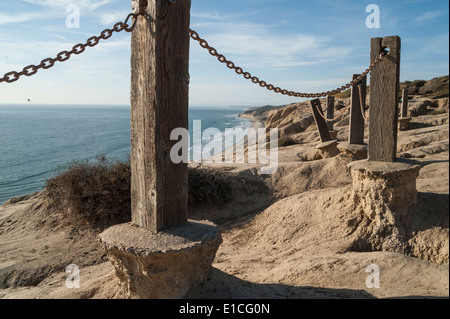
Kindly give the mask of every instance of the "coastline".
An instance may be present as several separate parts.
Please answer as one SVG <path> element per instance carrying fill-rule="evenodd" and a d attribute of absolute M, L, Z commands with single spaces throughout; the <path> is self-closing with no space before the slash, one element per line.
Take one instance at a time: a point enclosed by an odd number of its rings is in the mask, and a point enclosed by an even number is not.
<path fill-rule="evenodd" d="M 236 151 L 234 150 L 240 149 L 245 150 L 245 139 L 243 139 L 238 141 L 232 145 L 229 146 L 224 148 L 220 153 L 213 156 L 209 158 L 204 160 L 204 162 L 209 163 L 223 163 L 225 162 L 224 155 L 228 152 L 232 150 L 234 156 L 236 155 Z M 240 114 L 239 117 L 246 118 L 252 121 L 252 125 L 247 129 L 252 129 L 258 132 L 258 129 L 265 128 L 265 123 L 259 119 L 258 119 L 254 117 L 240 116 L 243 114 Z M 237 164 L 235 163 L 229 163 L 232 164 Z"/>

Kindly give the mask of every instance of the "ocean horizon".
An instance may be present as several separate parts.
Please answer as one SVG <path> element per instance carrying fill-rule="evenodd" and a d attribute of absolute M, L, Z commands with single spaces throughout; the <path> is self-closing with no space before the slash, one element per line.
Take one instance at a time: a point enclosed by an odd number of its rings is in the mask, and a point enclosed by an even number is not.
<path fill-rule="evenodd" d="M 0 205 L 12 198 L 33 193 L 44 189 L 46 180 L 55 176 L 70 164 L 76 161 L 91 161 L 101 154 L 111 159 L 123 161 L 128 159 L 130 152 L 130 107 L 125 105 L 83 105 L 9 104 L 0 104 Z M 237 116 L 251 107 L 213 107 L 191 106 L 189 110 L 189 131 L 192 139 L 193 120 L 202 120 L 202 131 L 208 128 L 216 128 L 223 132 L 228 128 L 237 128 L 248 129 L 252 124 L 251 120 Z M 224 149 L 232 145 L 223 145 Z M 203 145 L 209 141 L 202 141 Z"/>

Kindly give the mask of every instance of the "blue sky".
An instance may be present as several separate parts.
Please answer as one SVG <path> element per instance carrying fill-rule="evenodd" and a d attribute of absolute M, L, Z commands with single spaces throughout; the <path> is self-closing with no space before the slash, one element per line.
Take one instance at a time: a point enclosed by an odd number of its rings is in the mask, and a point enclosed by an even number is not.
<path fill-rule="evenodd" d="M 369 64 L 370 38 L 397 35 L 402 38 L 401 80 L 430 79 L 434 77 L 449 74 L 449 5 L 447 0 L 398 0 L 394 1 L 320 0 L 315 1 L 283 0 L 192 0 L 191 17 L 191 28 L 195 30 L 220 52 L 246 70 L 264 80 L 286 89 L 310 93 L 335 89 L 350 81 L 353 74 L 363 72 Z M 42 59 L 55 56 L 59 51 L 71 49 L 73 45 L 79 43 L 124 19 L 130 11 L 131 0 L 1 0 L 0 5 L 0 74 L 20 70 L 29 64 L 39 64 Z M 26 103 L 27 99 L 40 104 L 129 104 L 130 78 L 130 34 L 122 32 L 77 56 L 48 70 L 41 70 L 34 76 L 22 79 L 12 84 L 0 83 L 0 103 Z M 190 101 L 191 106 L 243 106 L 280 105 L 299 101 L 299 99 L 275 94 L 257 86 L 239 76 L 212 57 L 195 42 L 191 40 L 190 71 L 191 78 Z M 379 5 L 381 16 L 380 29 L 366 28 L 366 7 L 370 4 Z M 66 7 L 75 3 L 80 9 L 80 28 L 66 28 Z"/>

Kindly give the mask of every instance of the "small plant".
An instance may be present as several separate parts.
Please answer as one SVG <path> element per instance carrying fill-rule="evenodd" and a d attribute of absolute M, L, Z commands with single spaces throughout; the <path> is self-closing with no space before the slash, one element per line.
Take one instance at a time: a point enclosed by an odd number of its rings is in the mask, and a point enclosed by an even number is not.
<path fill-rule="evenodd" d="M 225 173 L 198 165 L 200 166 L 190 167 L 189 172 L 189 207 L 215 206 L 221 206 L 232 200 L 232 189 L 230 179 Z"/>
<path fill-rule="evenodd" d="M 343 92 L 341 92 L 335 95 L 336 99 L 337 98 L 345 99 L 350 97 L 351 95 L 351 88 Z"/>
<path fill-rule="evenodd" d="M 67 167 L 62 173 L 55 177 L 46 181 L 47 196 L 50 202 L 61 211 L 64 211 L 71 222 L 77 225 L 88 225 L 95 228 L 104 228 L 119 223 L 129 222 L 131 219 L 131 204 L 130 189 L 131 169 L 129 161 L 123 162 L 107 160 L 105 156 L 99 156 L 94 163 L 88 161 L 82 162 L 74 162 Z"/>
<path fill-rule="evenodd" d="M 94 162 L 73 162 L 57 176 L 46 181 L 47 198 L 53 207 L 66 215 L 69 222 L 77 226 L 84 226 L 101 229 L 117 224 L 131 222 L 131 167 L 129 161 L 125 162 L 108 160 L 105 156 L 98 156 Z M 189 186 L 189 203 L 190 207 L 209 206 L 221 206 L 232 199 L 232 189 L 230 179 L 225 173 L 213 169 L 200 166 L 189 168 L 188 182 Z"/>

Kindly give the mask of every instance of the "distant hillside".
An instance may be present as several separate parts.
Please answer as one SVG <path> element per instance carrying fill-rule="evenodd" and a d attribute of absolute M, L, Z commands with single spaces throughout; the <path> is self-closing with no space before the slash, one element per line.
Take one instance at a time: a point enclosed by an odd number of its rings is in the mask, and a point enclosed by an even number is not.
<path fill-rule="evenodd" d="M 407 89 L 410 96 L 418 96 L 430 99 L 437 99 L 447 97 L 449 97 L 449 75 L 446 76 L 438 77 L 428 81 L 424 80 L 406 81 L 400 83 L 400 90 Z M 240 117 L 248 118 L 254 120 L 266 121 L 271 111 L 280 109 L 289 105 L 275 106 L 268 106 L 270 105 L 257 108 L 251 109 L 241 114 Z M 351 93 L 351 89 L 349 89 L 334 96 L 339 100 L 340 99 L 344 100 L 350 98 Z"/>
<path fill-rule="evenodd" d="M 428 81 L 424 80 L 406 81 L 400 83 L 401 92 L 403 89 L 407 89 L 410 96 L 415 95 L 421 95 L 424 97 L 432 98 L 436 98 L 449 97 L 449 76 L 438 77 Z M 345 98 L 349 98 L 351 95 L 351 88 L 345 91 L 335 95 L 335 97 L 344 99 Z"/>
<path fill-rule="evenodd" d="M 428 81 L 422 80 L 417 80 L 412 82 L 410 81 L 406 81 L 401 83 L 401 89 L 407 89 L 409 95 L 421 95 L 425 97 L 436 99 L 436 98 L 449 97 L 449 75 L 446 76 L 438 77 Z"/>
<path fill-rule="evenodd" d="M 239 115 L 239 117 L 252 119 L 253 120 L 258 120 L 265 121 L 267 118 L 267 113 L 273 110 L 279 109 L 286 106 L 286 105 L 277 106 L 267 105 L 262 107 L 253 108 Z"/>

